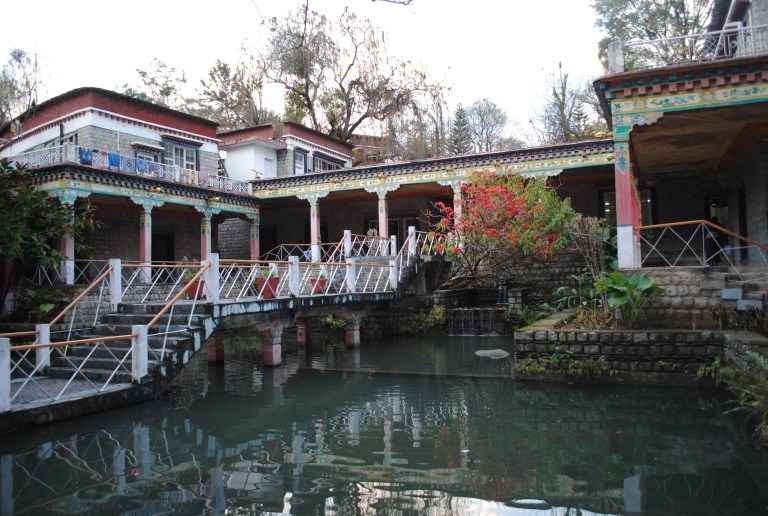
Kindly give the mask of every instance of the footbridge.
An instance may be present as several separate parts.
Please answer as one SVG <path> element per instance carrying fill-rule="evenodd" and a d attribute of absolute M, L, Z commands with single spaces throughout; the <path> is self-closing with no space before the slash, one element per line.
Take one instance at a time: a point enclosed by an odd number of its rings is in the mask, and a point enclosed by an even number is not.
<path fill-rule="evenodd" d="M 76 264 L 76 277 L 84 284 L 80 293 L 47 324 L 39 324 L 31 331 L 0 334 L 0 413 L 4 413 L 2 429 L 17 428 L 32 421 L 45 422 L 149 398 L 158 386 L 175 376 L 223 322 L 236 317 L 251 316 L 247 323 L 261 338 L 265 366 L 279 366 L 282 361 L 282 330 L 297 323 L 297 318 L 316 311 L 343 310 L 348 345 L 359 345 L 361 311 L 367 306 L 390 301 L 402 294 L 424 261 L 442 253 L 446 243 L 435 233 L 419 232 L 411 227 L 405 240 L 400 246 L 394 237 L 388 239 L 345 233 L 342 241 L 325 247 L 318 260 L 313 262 L 308 254 L 289 249 L 277 249 L 267 254 L 268 260 L 225 260 L 213 253 L 203 262 L 137 263 L 113 259 L 101 262 L 88 261 Z"/>

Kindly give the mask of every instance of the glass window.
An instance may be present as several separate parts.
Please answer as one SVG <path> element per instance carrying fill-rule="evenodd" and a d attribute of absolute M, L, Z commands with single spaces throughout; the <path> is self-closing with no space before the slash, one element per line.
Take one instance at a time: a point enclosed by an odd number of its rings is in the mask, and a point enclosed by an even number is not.
<path fill-rule="evenodd" d="M 654 218 L 653 193 L 652 189 L 643 189 L 639 191 L 641 218 L 641 224 L 646 225 L 654 224 Z M 616 225 L 616 211 L 615 192 L 611 191 L 602 191 L 600 197 L 600 204 L 601 214 L 606 220 L 610 226 Z"/>
<path fill-rule="evenodd" d="M 197 170 L 197 149 L 183 146 L 176 145 L 171 147 L 172 149 L 172 164 L 180 168 L 193 170 Z"/>
<path fill-rule="evenodd" d="M 306 157 L 304 153 L 297 151 L 293 153 L 295 157 L 294 162 L 294 171 L 295 175 L 303 175 L 305 171 L 305 163 Z"/>

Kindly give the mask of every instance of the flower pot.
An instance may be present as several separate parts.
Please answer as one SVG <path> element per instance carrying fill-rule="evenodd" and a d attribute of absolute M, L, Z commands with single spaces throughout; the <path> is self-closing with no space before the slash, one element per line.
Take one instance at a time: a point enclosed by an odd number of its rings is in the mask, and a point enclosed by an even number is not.
<path fill-rule="evenodd" d="M 312 295 L 318 294 L 322 294 L 326 291 L 327 280 L 324 278 L 313 278 L 315 279 L 310 279 L 310 283 L 312 287 L 312 292 L 311 290 Z"/>
<path fill-rule="evenodd" d="M 204 295 L 204 281 L 199 279 L 193 281 L 187 285 L 185 291 L 188 299 L 194 299 L 196 294 L 198 295 L 198 299 Z"/>
<path fill-rule="evenodd" d="M 257 278 L 257 285 L 258 291 L 263 299 L 272 299 L 276 297 L 278 288 L 279 281 L 279 277 L 271 277 L 267 278 Z"/>

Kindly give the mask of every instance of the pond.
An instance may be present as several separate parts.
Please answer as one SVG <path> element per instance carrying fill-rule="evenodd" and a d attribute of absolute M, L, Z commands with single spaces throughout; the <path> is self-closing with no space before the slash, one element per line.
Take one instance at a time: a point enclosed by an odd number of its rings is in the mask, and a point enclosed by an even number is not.
<path fill-rule="evenodd" d="M 723 413 L 729 406 L 713 392 L 679 388 L 591 387 L 521 383 L 505 379 L 508 361 L 476 357 L 475 349 L 504 348 L 504 339 L 444 338 L 383 341 L 354 351 L 315 345 L 309 351 L 288 353 L 283 367 L 267 370 L 249 356 L 229 357 L 223 365 L 209 367 L 201 354 L 183 371 L 172 400 L 154 402 L 58 424 L 3 439 L 0 448 L 0 514 L 40 514 L 328 514 L 537 515 L 768 515 L 768 452 L 755 446 L 747 422 Z M 367 369 L 401 372 L 372 374 Z"/>

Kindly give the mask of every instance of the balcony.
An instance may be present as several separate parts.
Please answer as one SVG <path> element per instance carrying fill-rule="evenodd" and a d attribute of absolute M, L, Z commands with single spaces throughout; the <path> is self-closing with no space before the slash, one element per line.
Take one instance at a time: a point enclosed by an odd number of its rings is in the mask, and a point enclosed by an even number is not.
<path fill-rule="evenodd" d="M 627 42 L 615 41 L 608 48 L 608 65 L 610 73 L 615 73 L 684 64 L 697 64 L 724 61 L 741 58 L 768 55 L 768 25 L 755 25 L 755 26 L 727 28 L 719 31 L 653 40 L 636 40 Z"/>
<path fill-rule="evenodd" d="M 98 149 L 87 148 L 72 144 L 66 144 L 62 146 L 50 147 L 21 154 L 9 159 L 10 162 L 32 169 L 44 168 L 64 164 L 82 165 L 124 174 L 214 190 L 217 191 L 238 194 L 251 194 L 250 185 L 246 182 L 234 180 L 229 178 L 167 164 L 136 158 L 123 156 L 116 153 Z"/>

